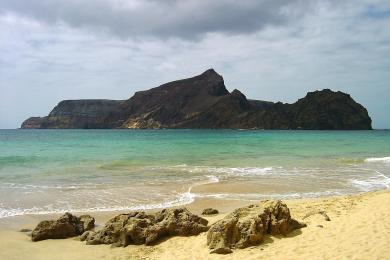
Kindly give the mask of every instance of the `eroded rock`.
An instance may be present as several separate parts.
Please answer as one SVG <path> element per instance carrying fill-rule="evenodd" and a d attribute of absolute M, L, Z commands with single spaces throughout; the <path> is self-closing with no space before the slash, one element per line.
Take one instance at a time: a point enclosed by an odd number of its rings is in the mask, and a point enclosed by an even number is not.
<path fill-rule="evenodd" d="M 207 235 L 207 244 L 209 247 L 211 253 L 220 253 L 225 254 L 231 252 L 231 249 L 242 248 L 260 244 L 263 240 L 265 235 L 269 234 L 274 235 L 285 235 L 295 229 L 307 226 L 291 218 L 290 212 L 287 206 L 280 201 L 267 201 L 258 205 L 252 205 L 237 209 L 221 220 L 213 224 L 210 228 Z"/>
<path fill-rule="evenodd" d="M 143 244 L 150 245 L 156 242 L 163 237 L 174 236 L 184 236 L 197 235 L 208 230 L 208 221 L 198 216 L 193 214 L 184 208 L 180 208 L 176 209 L 165 209 L 153 214 L 148 214 L 141 211 L 137 211 L 126 214 L 121 214 L 108 221 L 102 229 L 96 232 L 91 232 L 84 234 L 81 239 L 86 240 L 86 244 L 92 245 L 101 244 L 111 244 L 114 246 L 126 246 L 130 244 Z"/>
<path fill-rule="evenodd" d="M 84 215 L 80 217 L 75 216 L 69 213 L 66 213 L 57 220 L 49 220 L 41 221 L 33 231 L 31 235 L 32 241 L 38 241 L 48 239 L 59 239 L 77 236 L 82 234 L 86 231 L 92 229 L 94 226 L 94 218 L 88 215 Z"/>

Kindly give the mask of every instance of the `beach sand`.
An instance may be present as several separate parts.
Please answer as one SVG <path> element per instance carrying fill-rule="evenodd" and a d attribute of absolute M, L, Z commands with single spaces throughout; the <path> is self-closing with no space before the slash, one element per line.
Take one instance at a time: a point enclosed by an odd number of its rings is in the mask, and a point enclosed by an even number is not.
<path fill-rule="evenodd" d="M 112 248 L 108 245 L 102 245 L 88 246 L 74 238 L 59 240 L 49 240 L 32 243 L 29 236 L 17 231 L 22 228 L 33 228 L 39 220 L 53 218 L 57 216 L 27 216 L 18 218 L 4 219 L 0 220 L 0 259 L 81 259 L 85 260 L 90 259 L 390 259 L 390 190 L 385 190 L 357 195 L 312 199 L 286 200 L 284 201 L 291 210 L 292 217 L 301 220 L 309 213 L 323 210 L 332 220 L 327 222 L 321 214 L 314 214 L 304 219 L 308 226 L 300 230 L 296 230 L 287 236 L 267 237 L 263 244 L 245 249 L 239 249 L 228 255 L 219 255 L 209 254 L 206 244 L 206 233 L 191 237 L 171 237 L 154 246 L 139 246 L 131 245 L 124 248 Z M 222 210 L 221 214 L 206 218 L 212 223 L 221 218 L 234 208 L 248 204 L 240 201 L 223 202 L 216 200 L 198 200 L 187 207 L 192 211 L 198 214 L 202 208 L 211 206 Z M 91 214 L 97 217 L 97 224 L 101 225 L 109 218 L 119 213 L 117 212 Z"/>

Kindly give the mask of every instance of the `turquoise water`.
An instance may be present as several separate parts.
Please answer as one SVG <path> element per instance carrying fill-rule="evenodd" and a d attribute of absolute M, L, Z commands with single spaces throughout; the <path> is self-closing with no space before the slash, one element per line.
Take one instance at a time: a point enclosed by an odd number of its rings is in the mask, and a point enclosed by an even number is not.
<path fill-rule="evenodd" d="M 256 200 L 268 198 L 294 198 L 336 195 L 388 188 L 390 184 L 390 131 L 248 131 L 226 130 L 0 130 L 0 218 L 26 214 L 39 214 L 69 211 L 106 211 L 128 209 L 148 209 L 187 204 L 198 198 L 211 198 L 223 200 Z"/>

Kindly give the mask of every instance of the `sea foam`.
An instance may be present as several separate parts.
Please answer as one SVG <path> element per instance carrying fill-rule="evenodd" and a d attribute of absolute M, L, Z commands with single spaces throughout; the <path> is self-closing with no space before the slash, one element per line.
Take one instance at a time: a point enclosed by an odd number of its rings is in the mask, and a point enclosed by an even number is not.
<path fill-rule="evenodd" d="M 378 174 L 377 175 L 367 179 L 354 179 L 350 180 L 350 181 L 352 185 L 360 190 L 365 192 L 370 191 L 381 189 L 385 189 L 390 188 L 390 178 L 378 171 L 374 171 Z"/>
<path fill-rule="evenodd" d="M 38 215 L 55 214 L 59 214 L 67 212 L 81 213 L 92 212 L 101 212 L 124 211 L 146 210 L 159 209 L 181 206 L 191 204 L 195 199 L 196 195 L 190 191 L 194 188 L 194 187 L 211 183 L 215 183 L 219 182 L 219 177 L 212 175 L 207 175 L 205 180 L 201 180 L 197 182 L 190 186 L 186 192 L 180 193 L 176 195 L 173 199 L 164 201 L 159 203 L 143 204 L 136 205 L 130 206 L 107 206 L 101 207 L 79 208 L 74 208 L 70 207 L 66 208 L 56 209 L 51 206 L 40 207 L 22 208 L 5 208 L 1 202 L 0 204 L 0 218 L 4 218 L 16 216 L 27 215 Z"/>
<path fill-rule="evenodd" d="M 390 157 L 371 157 L 373 158 L 369 158 L 365 159 L 365 162 L 377 162 L 390 163 Z"/>

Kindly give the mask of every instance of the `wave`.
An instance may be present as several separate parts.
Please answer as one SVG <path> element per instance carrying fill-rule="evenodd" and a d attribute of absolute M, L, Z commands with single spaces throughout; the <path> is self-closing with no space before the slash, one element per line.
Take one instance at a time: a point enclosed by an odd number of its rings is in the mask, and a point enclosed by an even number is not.
<path fill-rule="evenodd" d="M 246 175 L 255 176 L 261 176 L 273 174 L 274 167 L 226 167 L 204 166 L 189 166 L 185 164 L 177 165 L 169 167 L 158 167 L 158 169 L 164 169 L 168 170 L 172 169 L 185 171 L 191 173 L 200 173 L 221 174 L 225 174 L 233 176 L 248 176 Z"/>
<path fill-rule="evenodd" d="M 92 212 L 100 212 L 123 211 L 148 210 L 159 209 L 181 206 L 190 204 L 195 200 L 195 196 L 191 191 L 194 187 L 211 183 L 215 183 L 219 182 L 219 178 L 213 175 L 208 175 L 206 180 L 200 181 L 190 186 L 186 192 L 177 194 L 173 199 L 158 203 L 145 204 L 130 206 L 93 207 L 87 208 L 76 208 L 58 209 L 48 210 L 43 207 L 35 207 L 23 209 L 21 208 L 6 208 L 0 203 L 0 218 L 4 218 L 9 217 L 25 215 L 38 215 L 55 214 L 59 214 L 67 212 L 81 213 Z"/>
<path fill-rule="evenodd" d="M 324 197 L 331 196 L 335 196 L 347 194 L 340 191 L 321 191 L 319 192 L 313 192 L 291 193 L 270 194 L 248 193 L 225 193 L 203 194 L 195 194 L 195 198 L 211 198 L 225 200 L 238 200 L 257 201 L 267 199 L 288 199 L 311 198 Z"/>
<path fill-rule="evenodd" d="M 0 218 L 4 218 L 9 217 L 25 215 L 38 215 L 55 214 L 59 214 L 67 212 L 81 213 L 94 212 L 100 212 L 123 211 L 147 210 L 167 208 L 186 205 L 192 203 L 194 200 L 194 195 L 189 192 L 185 192 L 187 193 L 178 194 L 174 199 L 167 201 L 159 203 L 146 204 L 131 206 L 121 206 L 101 207 L 79 208 L 55 209 L 51 210 L 47 210 L 44 208 L 34 207 L 25 209 L 19 208 L 14 209 L 0 208 Z"/>
<path fill-rule="evenodd" d="M 390 188 L 390 178 L 386 176 L 382 173 L 378 171 L 374 171 L 378 174 L 377 175 L 367 179 L 354 179 L 350 180 L 350 183 L 355 187 L 364 192 L 377 190 L 382 189 L 386 189 Z"/>
<path fill-rule="evenodd" d="M 390 157 L 371 157 L 373 158 L 368 158 L 363 161 L 367 162 L 379 162 L 390 163 Z"/>
<path fill-rule="evenodd" d="M 94 184 L 94 186 L 90 183 L 65 185 L 54 185 L 56 184 L 50 185 L 43 185 L 25 184 L 11 183 L 3 182 L 5 183 L 0 183 L 0 187 L 2 188 L 13 189 L 22 189 L 30 190 L 37 189 L 35 190 L 48 189 L 58 189 L 62 190 L 63 189 L 76 190 L 84 188 L 89 188 L 94 187 L 98 184 Z"/>

